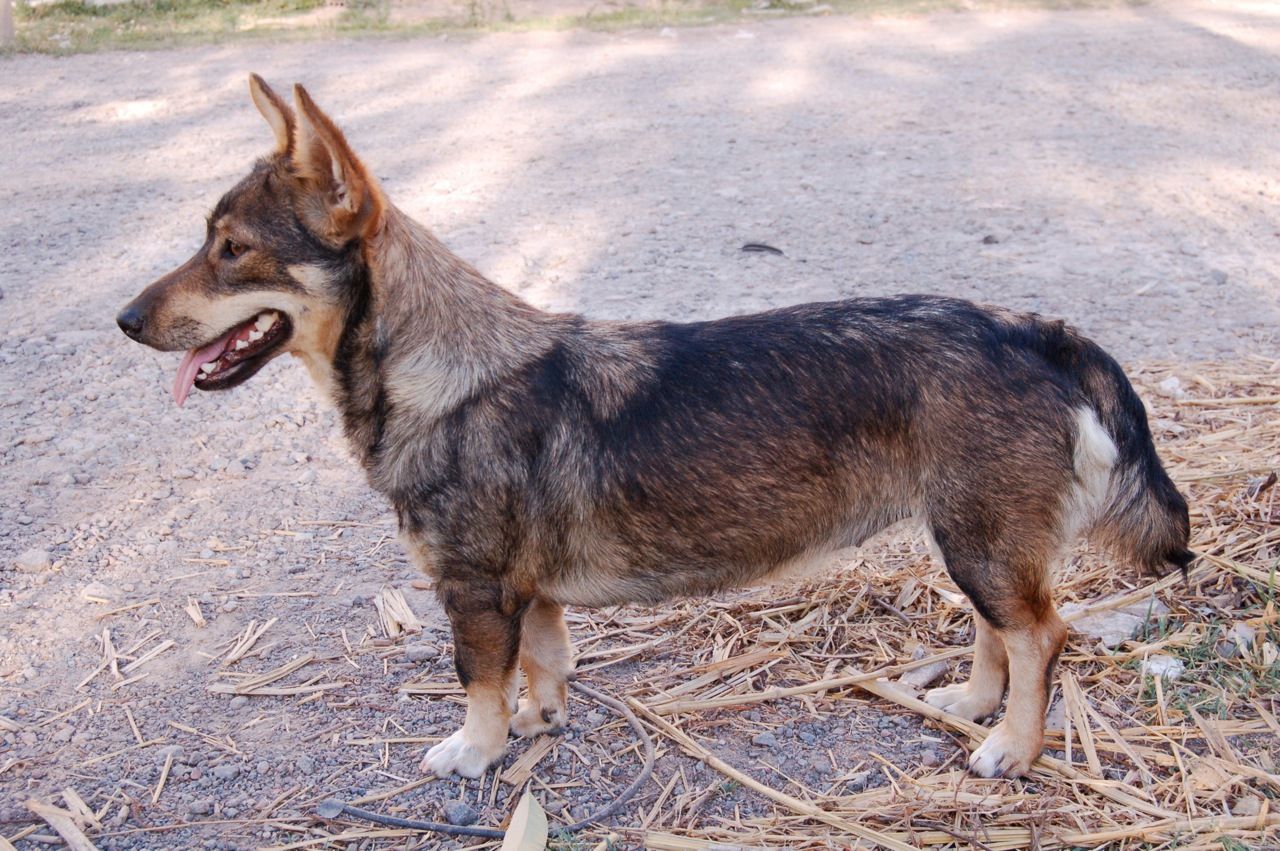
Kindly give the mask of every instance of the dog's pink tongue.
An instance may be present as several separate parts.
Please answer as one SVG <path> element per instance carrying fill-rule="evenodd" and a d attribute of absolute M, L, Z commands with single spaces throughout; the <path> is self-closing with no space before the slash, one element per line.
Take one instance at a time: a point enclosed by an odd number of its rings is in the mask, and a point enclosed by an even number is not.
<path fill-rule="evenodd" d="M 193 387 L 197 373 L 204 363 L 214 360 L 224 352 L 230 339 L 234 334 L 234 329 L 224 336 L 202 348 L 190 350 L 185 355 L 179 367 L 172 390 L 173 398 L 179 407 L 183 406 Z"/>

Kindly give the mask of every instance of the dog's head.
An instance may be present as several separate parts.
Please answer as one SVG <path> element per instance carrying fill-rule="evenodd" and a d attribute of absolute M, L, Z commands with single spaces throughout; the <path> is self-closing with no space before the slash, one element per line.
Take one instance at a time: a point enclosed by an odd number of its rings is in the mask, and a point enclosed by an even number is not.
<path fill-rule="evenodd" d="M 220 199 L 208 219 L 205 242 L 190 260 L 146 288 L 118 314 L 117 323 L 130 338 L 162 351 L 187 350 L 173 387 L 174 399 L 182 406 L 192 387 L 217 391 L 243 383 L 276 356 L 287 351 L 301 357 L 317 378 L 326 373 L 335 352 L 346 313 L 354 298 L 353 281 L 361 280 L 363 240 L 379 226 L 386 206 L 375 180 L 353 153 L 339 130 L 300 86 L 295 86 L 296 113 L 257 75 L 250 76 L 252 99 L 274 132 L 278 147 Z"/>

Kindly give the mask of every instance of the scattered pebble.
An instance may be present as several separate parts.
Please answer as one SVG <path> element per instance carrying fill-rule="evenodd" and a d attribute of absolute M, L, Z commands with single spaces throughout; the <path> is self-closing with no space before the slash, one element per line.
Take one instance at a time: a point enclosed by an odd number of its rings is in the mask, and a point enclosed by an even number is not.
<path fill-rule="evenodd" d="M 1165 654 L 1156 654 L 1145 659 L 1142 664 L 1142 672 L 1144 676 L 1159 677 L 1169 681 L 1178 680 L 1184 672 L 1186 667 L 1185 663 L 1181 660 Z"/>
<path fill-rule="evenodd" d="M 776 736 L 772 733 L 767 731 L 758 734 L 752 738 L 752 744 L 761 747 L 765 747 L 771 749 L 775 749 L 779 747 L 779 742 Z"/>
<path fill-rule="evenodd" d="M 209 799 L 197 799 L 188 803 L 187 808 L 190 814 L 196 816 L 206 816 L 212 814 L 215 806 L 213 801 Z"/>
<path fill-rule="evenodd" d="M 46 550 L 32 548 L 24 552 L 15 559 L 14 566 L 18 571 L 26 573 L 40 573 L 52 568 L 52 558 Z"/>
<path fill-rule="evenodd" d="M 452 825 L 466 826 L 474 824 L 479 820 L 479 813 L 465 802 L 455 799 L 450 799 L 443 804 L 443 812 L 446 822 Z"/>
<path fill-rule="evenodd" d="M 219 780 L 226 782 L 234 780 L 239 776 L 241 770 L 238 764 L 230 763 L 225 763 L 214 767 L 212 773 Z"/>
<path fill-rule="evenodd" d="M 433 645 L 422 643 L 406 646 L 404 653 L 404 658 L 409 662 L 421 662 L 431 660 L 439 657 L 440 653 L 439 649 Z"/>

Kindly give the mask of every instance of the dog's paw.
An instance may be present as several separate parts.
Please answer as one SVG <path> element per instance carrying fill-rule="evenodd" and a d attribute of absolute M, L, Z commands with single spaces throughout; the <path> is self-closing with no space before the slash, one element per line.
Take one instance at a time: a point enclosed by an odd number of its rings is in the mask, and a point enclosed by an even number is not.
<path fill-rule="evenodd" d="M 468 778 L 478 778 L 493 764 L 501 758 L 505 749 L 502 745 L 495 749 L 482 747 L 475 743 L 468 741 L 460 730 L 428 750 L 421 763 L 420 768 L 424 773 L 429 772 L 443 778 L 455 774 Z"/>
<path fill-rule="evenodd" d="M 976 694 L 969 683 L 946 686 L 930 690 L 924 697 L 925 702 L 934 707 L 970 721 L 977 721 L 993 715 L 999 707 L 1003 694 L 989 695 Z"/>
<path fill-rule="evenodd" d="M 1006 723 L 1002 722 L 993 728 L 985 740 L 971 755 L 969 761 L 970 771 L 978 776 L 990 778 L 1001 777 L 1019 777 L 1029 773 L 1031 765 L 1040 754 L 1040 742 L 1029 742 L 1018 738 L 1010 729 Z"/>
<path fill-rule="evenodd" d="M 510 726 L 511 733 L 519 737 L 531 737 L 543 734 L 559 734 L 565 725 L 567 713 L 563 707 L 540 707 L 525 699 L 520 699 L 518 711 L 511 717 Z"/>

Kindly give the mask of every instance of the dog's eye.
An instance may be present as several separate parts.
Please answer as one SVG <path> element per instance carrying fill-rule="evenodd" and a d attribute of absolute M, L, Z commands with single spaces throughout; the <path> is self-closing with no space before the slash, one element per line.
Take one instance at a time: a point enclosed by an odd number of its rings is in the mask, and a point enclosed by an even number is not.
<path fill-rule="evenodd" d="M 232 240 L 228 240 L 225 245 L 224 251 L 227 256 L 231 258 L 236 258 L 240 256 L 248 250 L 247 246 Z"/>

